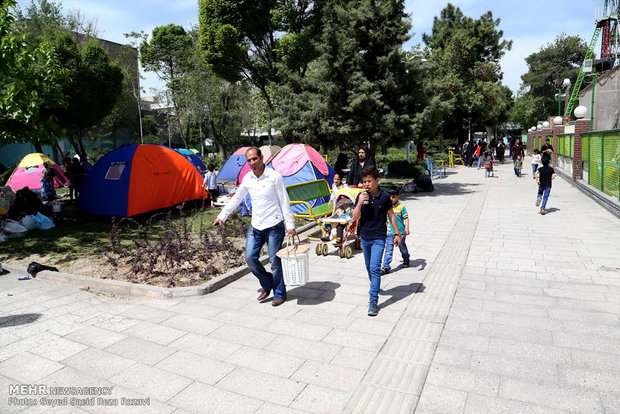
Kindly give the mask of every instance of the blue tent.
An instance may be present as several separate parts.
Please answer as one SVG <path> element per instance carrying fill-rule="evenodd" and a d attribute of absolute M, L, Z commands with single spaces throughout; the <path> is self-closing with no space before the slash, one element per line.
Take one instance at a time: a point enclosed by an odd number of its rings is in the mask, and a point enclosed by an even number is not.
<path fill-rule="evenodd" d="M 207 168 L 199 156 L 190 150 L 184 149 L 174 149 L 181 154 L 197 168 L 201 175 L 205 175 L 204 174 L 207 169 Z"/>

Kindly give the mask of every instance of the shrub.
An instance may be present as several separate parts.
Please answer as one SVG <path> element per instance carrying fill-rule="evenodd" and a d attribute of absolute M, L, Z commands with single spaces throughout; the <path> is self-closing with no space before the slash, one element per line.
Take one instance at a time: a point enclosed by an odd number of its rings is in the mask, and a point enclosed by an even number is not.
<path fill-rule="evenodd" d="M 388 165 L 388 176 L 391 178 L 409 178 L 416 179 L 426 167 L 425 161 L 417 160 L 413 161 L 409 164 L 406 160 L 404 161 L 391 161 Z"/>

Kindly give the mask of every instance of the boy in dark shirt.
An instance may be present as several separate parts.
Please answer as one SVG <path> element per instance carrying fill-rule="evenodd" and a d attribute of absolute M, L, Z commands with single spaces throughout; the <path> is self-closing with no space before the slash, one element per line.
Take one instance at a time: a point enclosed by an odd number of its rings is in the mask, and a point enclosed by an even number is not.
<path fill-rule="evenodd" d="M 556 176 L 555 172 L 553 168 L 549 166 L 550 159 L 549 155 L 545 153 L 542 158 L 543 167 L 539 168 L 536 172 L 536 176 L 539 187 L 538 192 L 538 196 L 536 202 L 536 206 L 540 206 L 542 200 L 542 205 L 540 211 L 541 216 L 546 214 L 545 209 L 548 199 L 552 185 L 552 181 Z"/>
<path fill-rule="evenodd" d="M 541 146 L 541 148 L 540 150 L 543 155 L 546 154 L 547 154 L 551 157 L 553 154 L 553 147 L 550 143 L 550 139 L 546 139 L 545 144 Z"/>
<path fill-rule="evenodd" d="M 388 193 L 379 189 L 379 170 L 374 166 L 370 166 L 363 169 L 361 174 L 362 184 L 366 191 L 358 195 L 353 213 L 353 220 L 359 220 L 359 229 L 366 267 L 370 283 L 368 316 L 374 316 L 378 315 L 378 295 L 380 290 L 381 274 L 381 264 L 384 252 L 387 234 L 387 220 L 388 216 L 394 229 L 399 229 L 396 220 L 392 207 L 392 202 Z M 394 236 L 394 245 L 399 246 L 402 240 L 400 232 L 396 232 Z"/>

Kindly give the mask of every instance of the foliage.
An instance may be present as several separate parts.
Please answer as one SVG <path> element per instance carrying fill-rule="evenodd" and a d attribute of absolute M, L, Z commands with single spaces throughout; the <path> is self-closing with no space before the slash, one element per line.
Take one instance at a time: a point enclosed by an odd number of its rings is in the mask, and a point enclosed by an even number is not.
<path fill-rule="evenodd" d="M 0 76 L 0 143 L 30 141 L 39 151 L 43 143 L 51 143 L 49 131 L 58 132 L 58 122 L 50 111 L 65 104 L 62 89 L 67 80 L 67 72 L 60 67 L 57 56 L 49 43 L 44 42 L 34 48 L 29 47 L 24 36 L 12 32 L 14 17 L 8 9 L 14 5 L 14 1 L 9 1 L 0 6 Z"/>
<path fill-rule="evenodd" d="M 533 125 L 539 120 L 558 114 L 558 105 L 555 97 L 564 79 L 568 77 L 573 85 L 578 75 L 580 67 L 584 59 L 587 48 L 586 42 L 578 36 L 570 36 L 562 34 L 557 37 L 553 43 L 549 43 L 538 51 L 528 56 L 525 60 L 528 66 L 528 72 L 521 76 L 523 82 L 521 88 L 522 96 L 528 96 L 521 104 L 536 105 L 532 110 L 537 115 L 536 119 L 524 117 L 518 113 L 512 117 L 518 117 L 520 122 L 528 121 L 528 123 L 521 126 L 526 129 Z M 522 112 L 521 108 L 517 109 Z M 566 92 L 570 94 L 570 90 Z"/>
<path fill-rule="evenodd" d="M 369 0 L 355 1 L 330 1 L 324 10 L 323 29 L 319 47 L 320 57 L 310 64 L 305 77 L 293 77 L 282 93 L 282 113 L 279 124 L 283 130 L 289 130 L 293 136 L 302 137 L 309 143 L 331 147 L 347 143 L 351 145 L 369 141 L 373 145 L 397 144 L 406 141 L 412 134 L 412 121 L 410 116 L 414 102 L 413 95 L 402 91 L 414 90 L 415 74 L 409 73 L 405 54 L 401 49 L 408 36 L 410 24 L 404 9 L 404 1 L 377 2 Z"/>
<path fill-rule="evenodd" d="M 409 163 L 406 161 L 391 161 L 388 165 L 388 176 L 392 178 L 409 178 L 416 179 L 426 167 L 426 164 L 420 165 L 420 162 L 415 162 Z"/>
<path fill-rule="evenodd" d="M 247 88 L 244 82 L 230 82 L 217 77 L 207 65 L 199 48 L 197 32 L 195 33 L 193 46 L 187 53 L 185 68 L 185 75 L 177 81 L 176 100 L 181 111 L 180 116 L 187 123 L 193 123 L 197 125 L 200 133 L 198 138 L 202 141 L 207 133 L 212 140 L 222 156 L 226 157 L 229 153 L 238 139 L 242 129 L 243 111 L 248 105 L 249 96 Z"/>
<path fill-rule="evenodd" d="M 434 98 L 444 102 L 450 102 L 450 105 L 438 108 L 440 113 L 437 133 L 440 138 L 440 147 L 443 136 L 457 135 L 461 142 L 467 134 L 467 128 L 471 125 L 474 130 L 496 125 L 506 119 L 512 99 L 509 89 L 501 84 L 502 75 L 498 61 L 512 45 L 512 41 L 502 40 L 503 32 L 497 29 L 501 19 L 495 19 L 490 11 L 475 19 L 465 16 L 459 8 L 449 3 L 434 20 L 431 34 L 424 34 L 423 39 L 427 46 L 428 58 L 437 66 L 431 82 Z"/>
<path fill-rule="evenodd" d="M 244 250 L 235 240 L 244 237 L 247 231 L 247 225 L 235 215 L 227 221 L 227 225 L 214 231 L 207 228 L 211 224 L 204 221 L 204 214 L 200 213 L 199 231 L 193 232 L 191 220 L 181 211 L 181 219 L 173 222 L 171 211 L 164 215 L 164 219 L 160 220 L 160 215 L 154 215 L 144 224 L 130 218 L 124 218 L 114 224 L 109 235 L 109 252 L 104 253 L 109 262 L 115 267 L 122 263 L 128 264 L 132 276 L 131 280 L 146 282 L 150 279 L 163 276 L 167 279 L 168 287 L 177 286 L 181 277 L 190 276 L 190 285 L 202 279 L 207 279 L 232 267 L 243 264 Z M 123 234 L 128 228 L 128 222 L 135 233 L 130 243 L 124 242 L 127 238 Z"/>
<path fill-rule="evenodd" d="M 537 97 L 530 93 L 526 93 L 517 97 L 510 114 L 510 120 L 515 123 L 521 126 L 522 129 L 526 130 L 537 124 L 543 105 L 543 97 Z"/>

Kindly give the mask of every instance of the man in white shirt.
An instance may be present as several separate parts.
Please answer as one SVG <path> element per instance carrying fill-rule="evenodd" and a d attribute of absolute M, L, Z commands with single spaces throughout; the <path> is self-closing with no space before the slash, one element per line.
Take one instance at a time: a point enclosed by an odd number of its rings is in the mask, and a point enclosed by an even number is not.
<path fill-rule="evenodd" d="M 282 176 L 276 171 L 265 167 L 260 149 L 251 146 L 246 152 L 246 159 L 251 169 L 250 173 L 246 174 L 232 199 L 227 203 L 213 223 L 214 226 L 221 226 L 226 219 L 243 200 L 249 192 L 252 202 L 252 221 L 247 235 L 245 256 L 248 267 L 258 279 L 262 290 L 257 300 L 261 301 L 269 297 L 272 288 L 275 294 L 271 306 L 278 306 L 286 301 L 286 291 L 282 275 L 281 260 L 276 254 L 281 247 L 285 233 L 285 222 L 290 236 L 296 236 L 293 217 L 288 196 Z M 259 260 L 260 251 L 267 242 L 272 274 L 267 272 Z"/>

